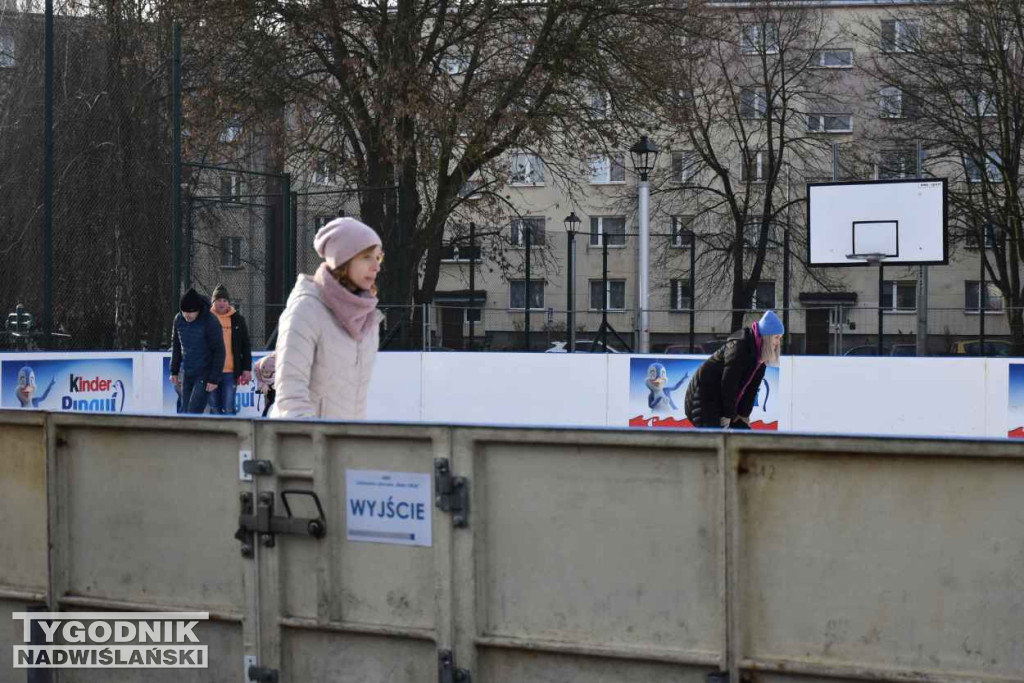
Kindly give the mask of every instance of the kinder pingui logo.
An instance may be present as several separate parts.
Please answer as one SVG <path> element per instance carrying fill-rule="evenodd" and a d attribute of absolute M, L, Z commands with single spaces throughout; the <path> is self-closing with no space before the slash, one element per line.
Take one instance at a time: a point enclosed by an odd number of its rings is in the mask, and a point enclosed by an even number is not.
<path fill-rule="evenodd" d="M 68 392 L 61 398 L 61 410 L 68 410 L 90 412 L 123 412 L 126 392 L 122 380 L 104 378 L 97 376 L 90 378 L 76 375 L 72 372 L 69 376 L 69 383 Z"/>

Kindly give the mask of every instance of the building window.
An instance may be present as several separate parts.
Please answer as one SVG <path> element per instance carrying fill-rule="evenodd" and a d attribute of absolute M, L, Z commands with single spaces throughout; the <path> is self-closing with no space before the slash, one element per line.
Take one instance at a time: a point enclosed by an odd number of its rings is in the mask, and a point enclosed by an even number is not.
<path fill-rule="evenodd" d="M 810 66 L 820 68 L 850 68 L 853 64 L 853 51 L 848 49 L 843 49 L 839 50 L 825 50 L 814 53 Z"/>
<path fill-rule="evenodd" d="M 776 308 L 775 286 L 775 281 L 759 281 L 756 286 L 751 304 L 751 310 L 765 310 Z"/>
<path fill-rule="evenodd" d="M 836 133 L 847 133 L 852 132 L 852 115 L 848 114 L 808 114 L 808 132 Z"/>
<path fill-rule="evenodd" d="M 625 232 L 625 217 L 621 216 L 592 216 L 590 220 L 591 231 L 590 232 L 590 246 L 602 246 L 602 234 L 607 232 L 607 243 L 609 247 L 623 247 L 626 245 Z"/>
<path fill-rule="evenodd" d="M 449 243 L 442 248 L 442 261 L 449 262 L 467 262 L 474 261 L 479 262 L 481 258 L 481 249 L 480 245 L 471 246 L 467 244 L 460 245 L 452 243 Z"/>
<path fill-rule="evenodd" d="M 984 160 L 984 179 L 990 182 L 1002 182 L 1002 174 L 1000 168 L 1001 160 L 997 152 L 993 151 L 989 151 Z M 968 182 L 977 183 L 983 180 L 982 166 L 973 158 L 969 157 L 965 159 L 965 174 Z"/>
<path fill-rule="evenodd" d="M 741 180 L 745 182 L 764 182 L 771 174 L 771 167 L 767 152 L 756 152 L 752 156 L 747 158 L 741 170 Z"/>
<path fill-rule="evenodd" d="M 986 221 L 980 225 L 976 224 L 968 229 L 968 231 L 965 235 L 965 248 L 974 250 L 978 249 L 978 237 L 980 232 L 984 231 L 984 247 L 987 249 L 995 248 L 997 241 L 997 234 L 1001 234 L 993 223 Z"/>
<path fill-rule="evenodd" d="M 596 155 L 591 157 L 590 162 L 590 182 L 593 184 L 608 183 L 620 183 L 625 182 L 625 175 L 624 156 L 621 152 L 610 155 Z"/>
<path fill-rule="evenodd" d="M 996 99 L 996 95 L 989 92 L 981 92 L 973 93 L 966 91 L 962 91 L 959 95 L 960 102 L 969 115 L 976 118 L 983 118 L 994 117 L 998 115 Z"/>
<path fill-rule="evenodd" d="M 604 289 L 604 280 L 590 280 L 590 310 L 602 310 L 602 297 L 608 310 L 619 311 L 625 310 L 625 280 L 607 280 L 607 289 Z M 601 296 L 604 291 L 604 297 Z"/>
<path fill-rule="evenodd" d="M 893 312 L 911 312 L 916 311 L 917 281 L 883 281 L 881 308 L 886 311 Z"/>
<path fill-rule="evenodd" d="M 912 93 L 904 91 L 897 87 L 890 86 L 879 90 L 879 118 L 914 118 L 918 117 L 919 101 Z"/>
<path fill-rule="evenodd" d="M 510 221 L 510 242 L 512 246 L 519 247 L 525 247 L 525 232 L 529 229 L 530 235 L 531 247 L 543 246 L 546 242 L 545 223 L 545 217 L 528 217 L 526 218 L 515 218 Z"/>
<path fill-rule="evenodd" d="M 0 35 L 0 68 L 11 68 L 15 66 L 15 40 L 13 35 L 7 34 L 5 35 Z"/>
<path fill-rule="evenodd" d="M 526 280 L 512 280 L 510 283 L 510 309 L 515 310 L 526 310 Z M 530 309 L 544 310 L 544 293 L 545 281 L 541 280 L 530 280 Z"/>
<path fill-rule="evenodd" d="M 237 174 L 224 174 L 221 178 L 221 199 L 224 201 L 236 201 L 241 199 L 243 194 L 243 179 L 241 175 Z"/>
<path fill-rule="evenodd" d="M 744 246 L 749 249 L 758 249 L 760 242 L 760 233 L 762 225 L 762 215 L 750 215 L 744 226 Z M 771 223 L 768 228 L 768 233 L 764 248 L 770 249 L 778 247 L 780 242 L 778 232 L 779 228 L 777 224 Z"/>
<path fill-rule="evenodd" d="M 479 199 L 481 195 L 480 190 L 484 184 L 483 180 L 476 178 L 471 178 L 462 184 L 458 192 L 458 196 L 463 199 L 472 200 Z"/>
<path fill-rule="evenodd" d="M 694 234 L 692 230 L 692 225 L 695 217 L 692 215 L 683 215 L 681 216 L 673 216 L 671 219 L 671 229 L 672 241 L 671 246 L 674 248 L 690 248 L 693 244 L 693 240 Z"/>
<path fill-rule="evenodd" d="M 318 157 L 313 179 L 313 183 L 319 185 L 338 185 L 338 169 L 336 161 L 332 157 L 325 155 Z"/>
<path fill-rule="evenodd" d="M 884 180 L 907 178 L 916 176 L 917 170 L 916 149 L 904 149 L 884 150 L 880 152 L 879 162 L 877 166 L 877 179 Z"/>
<path fill-rule="evenodd" d="M 883 19 L 881 23 L 880 40 L 880 47 L 883 52 L 915 52 L 920 41 L 920 23 L 915 20 Z"/>
<path fill-rule="evenodd" d="M 776 54 L 779 50 L 778 27 L 773 23 L 767 22 L 763 23 L 745 24 L 741 26 L 740 44 L 742 53 L 747 54 Z"/>
<path fill-rule="evenodd" d="M 609 116 L 611 105 L 610 94 L 602 90 L 594 90 L 587 93 L 586 100 L 586 106 L 589 117 L 594 120 L 606 120 Z"/>
<path fill-rule="evenodd" d="M 764 118 L 767 112 L 767 99 L 765 91 L 748 88 L 742 88 L 740 94 L 740 114 L 743 119 L 757 119 Z"/>
<path fill-rule="evenodd" d="M 528 153 L 515 153 L 511 155 L 510 184 L 515 185 L 543 185 L 545 181 L 543 163 L 539 156 Z"/>
<path fill-rule="evenodd" d="M 690 150 L 684 150 L 672 153 L 672 176 L 674 180 L 681 182 L 688 182 L 695 177 L 698 163 L 696 151 Z"/>
<path fill-rule="evenodd" d="M 670 308 L 674 311 L 688 311 L 692 309 L 692 291 L 690 279 L 672 279 L 670 282 L 671 295 Z"/>
<path fill-rule="evenodd" d="M 242 131 L 242 127 L 240 123 L 236 121 L 233 121 L 226 124 L 220 135 L 219 139 L 221 143 L 229 144 L 238 141 L 241 136 Z"/>
<path fill-rule="evenodd" d="M 983 303 L 985 312 L 1001 312 L 1004 308 L 1004 303 L 1002 295 L 997 286 L 991 283 L 986 283 L 984 290 L 984 299 Z M 979 313 L 979 294 L 982 290 L 979 281 L 965 281 L 965 312 L 970 313 Z"/>
<path fill-rule="evenodd" d="M 450 76 L 456 76 L 464 73 L 469 69 L 470 60 L 468 56 L 460 54 L 445 56 L 441 61 L 441 68 L 445 70 Z"/>
<path fill-rule="evenodd" d="M 220 266 L 223 268 L 241 268 L 241 243 L 242 241 L 240 237 L 222 237 L 220 240 Z"/>

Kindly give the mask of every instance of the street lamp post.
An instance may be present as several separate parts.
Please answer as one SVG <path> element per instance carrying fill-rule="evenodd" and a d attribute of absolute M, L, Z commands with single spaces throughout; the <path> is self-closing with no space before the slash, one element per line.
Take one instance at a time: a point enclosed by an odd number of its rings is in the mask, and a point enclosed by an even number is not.
<path fill-rule="evenodd" d="M 571 353 L 575 352 L 575 314 L 574 299 L 575 259 L 575 236 L 582 220 L 572 211 L 564 220 L 567 237 L 567 315 L 566 319 L 567 331 L 567 351 Z"/>
<path fill-rule="evenodd" d="M 645 136 L 641 136 L 640 141 L 630 149 L 632 164 L 639 177 L 639 217 L 638 294 L 640 314 L 639 337 L 639 353 L 650 353 L 650 330 L 648 305 L 649 293 L 649 199 L 650 195 L 649 174 L 654 169 L 659 149 Z"/>

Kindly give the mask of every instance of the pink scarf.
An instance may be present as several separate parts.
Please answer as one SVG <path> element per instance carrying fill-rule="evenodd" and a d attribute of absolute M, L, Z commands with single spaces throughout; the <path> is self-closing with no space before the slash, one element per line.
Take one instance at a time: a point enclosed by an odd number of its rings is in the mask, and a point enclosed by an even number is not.
<path fill-rule="evenodd" d="M 359 341 L 378 324 L 376 309 L 378 299 L 367 292 L 357 295 L 339 283 L 331 273 L 325 261 L 320 265 L 313 278 L 336 321 L 354 340 Z"/>

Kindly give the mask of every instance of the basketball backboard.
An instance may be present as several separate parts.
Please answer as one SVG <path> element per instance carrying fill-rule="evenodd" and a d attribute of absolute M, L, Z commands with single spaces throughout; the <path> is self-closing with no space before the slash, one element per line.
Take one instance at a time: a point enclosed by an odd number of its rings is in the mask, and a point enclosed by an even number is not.
<path fill-rule="evenodd" d="M 814 266 L 835 266 L 868 265 L 868 260 L 848 256 L 859 254 L 883 254 L 885 264 L 943 265 L 948 263 L 946 179 L 908 179 L 883 181 L 808 183 L 808 264 Z"/>

